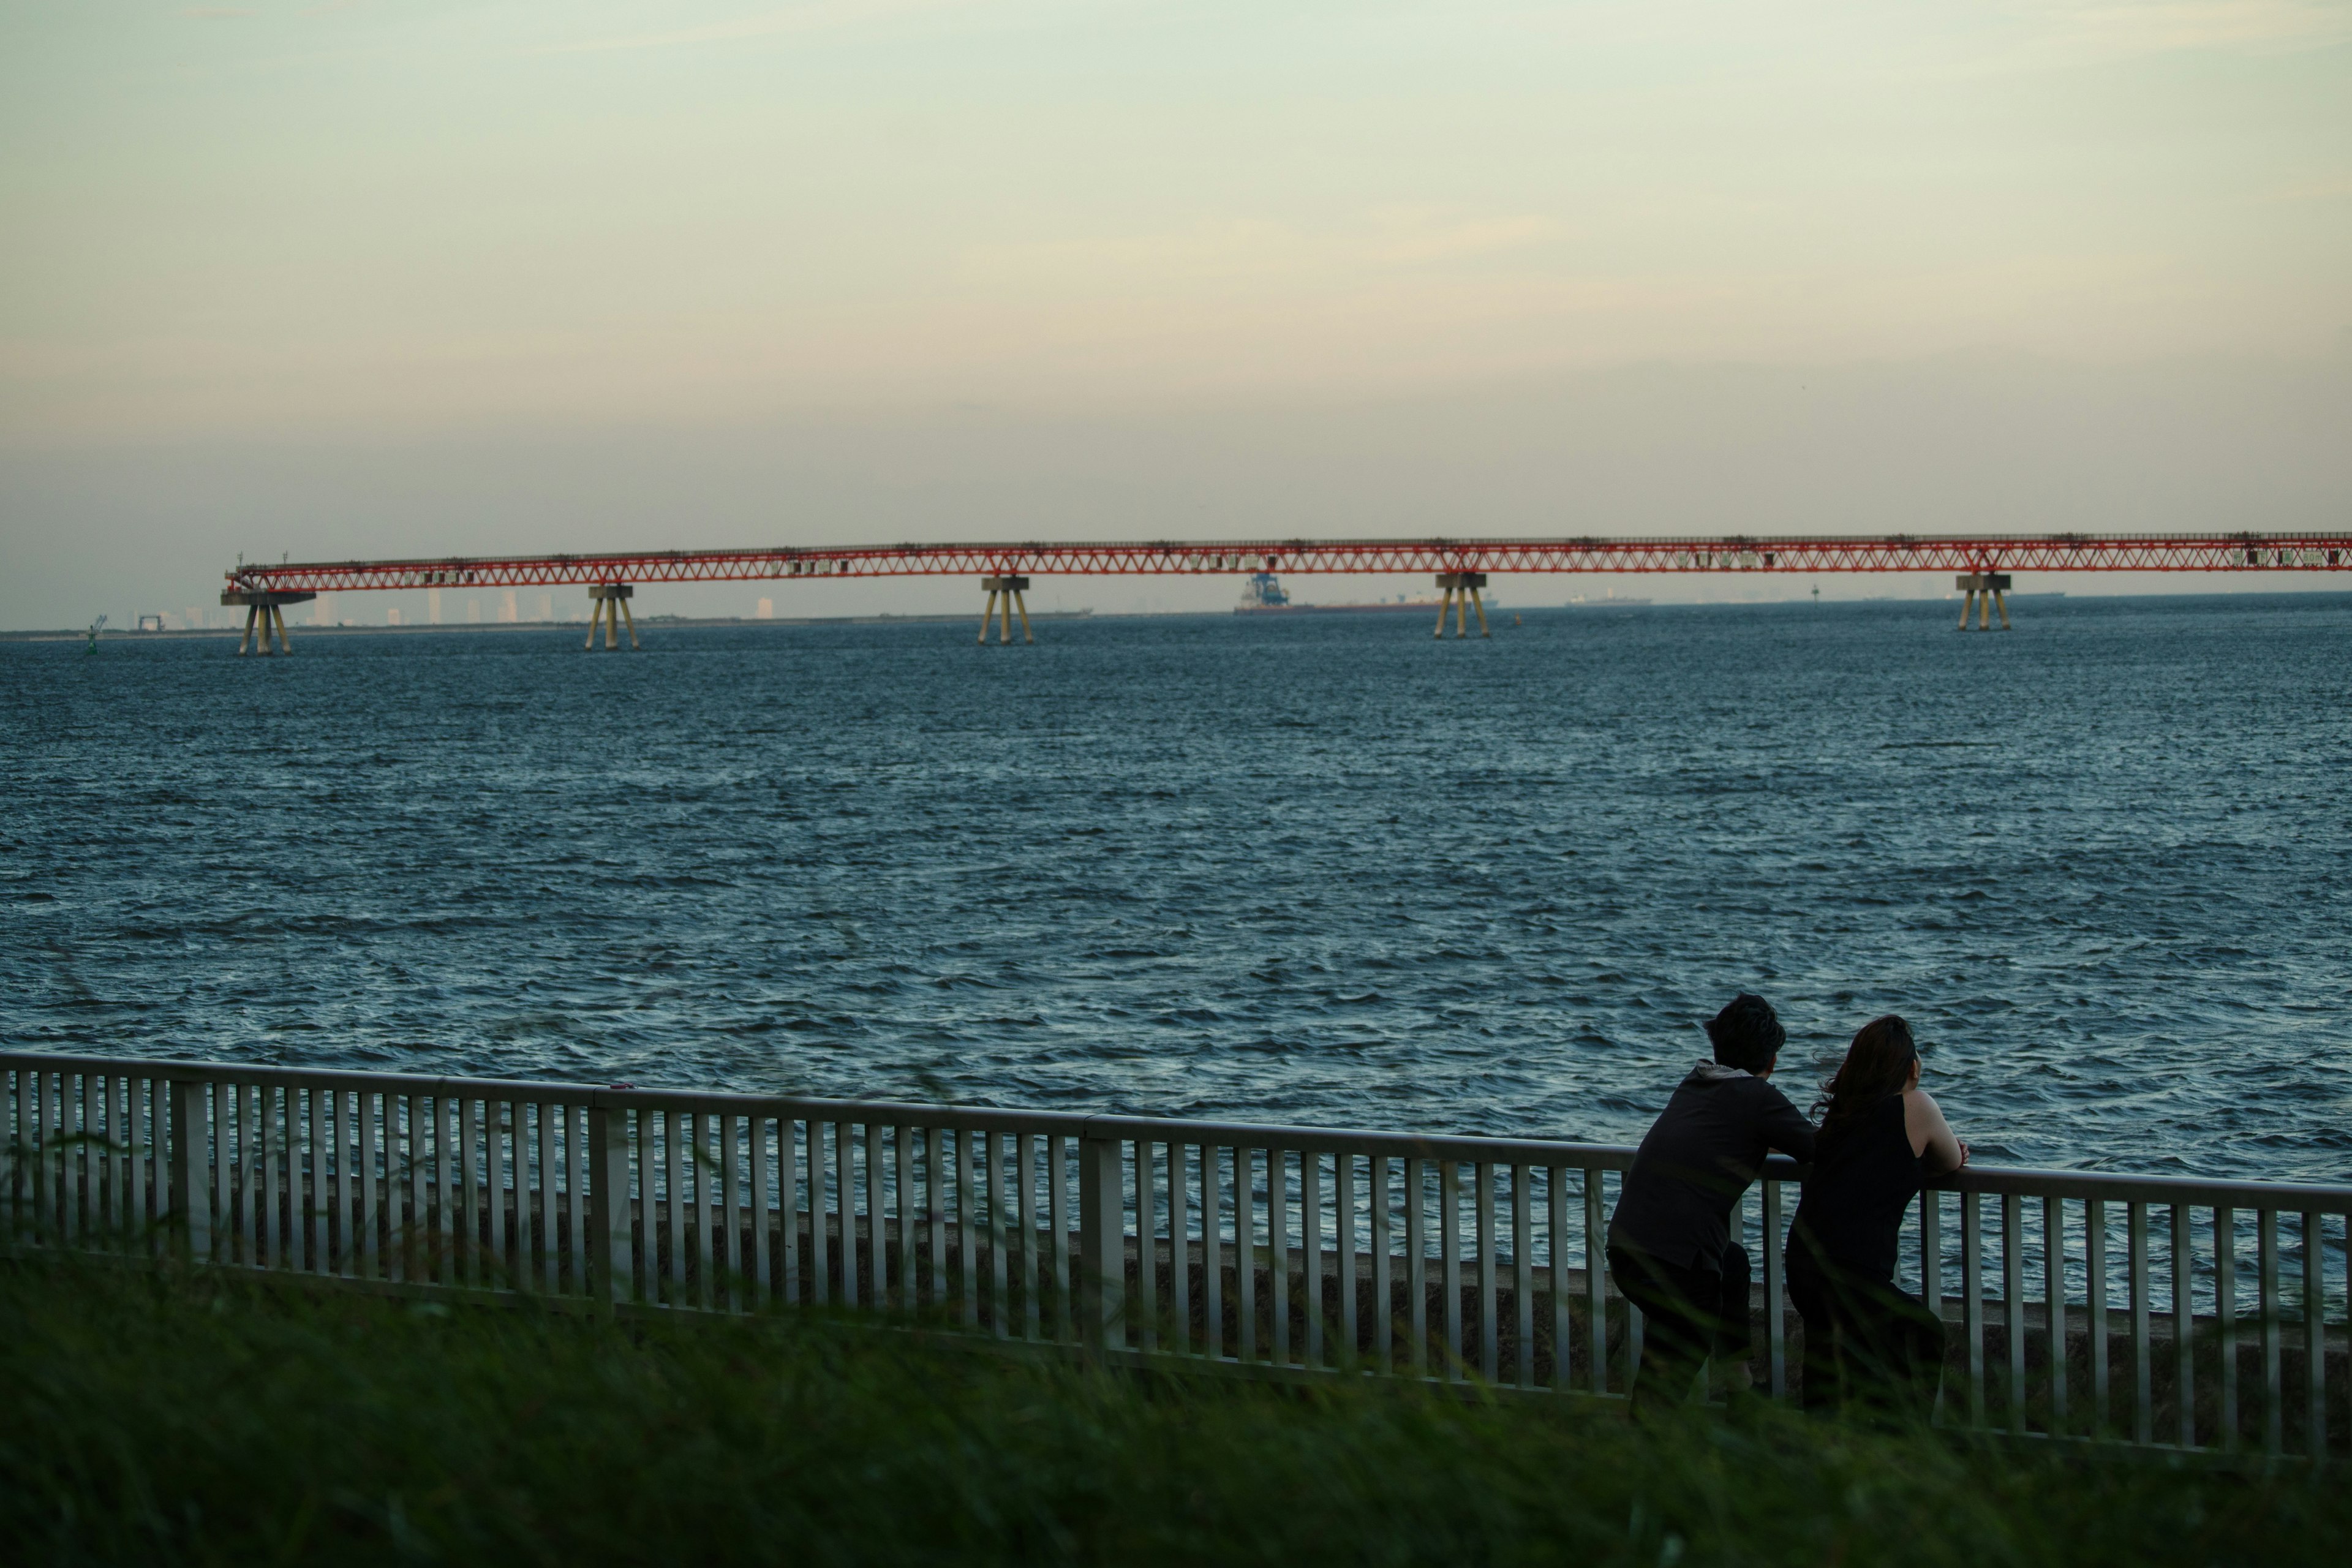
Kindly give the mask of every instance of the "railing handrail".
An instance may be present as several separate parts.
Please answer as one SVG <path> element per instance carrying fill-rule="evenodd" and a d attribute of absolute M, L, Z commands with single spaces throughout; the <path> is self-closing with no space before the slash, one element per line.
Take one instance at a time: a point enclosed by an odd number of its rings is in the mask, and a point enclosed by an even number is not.
<path fill-rule="evenodd" d="M 597 1110 L 687 1110 L 792 1115 L 812 1121 L 956 1128 L 1229 1147 L 1279 1148 L 1305 1152 L 1349 1152 L 1473 1163 L 1622 1171 L 1632 1165 L 1635 1146 L 1520 1137 L 1315 1127 L 977 1106 L 517 1079 L 268 1065 L 0 1051 L 0 1069 L 91 1070 L 202 1082 L 271 1083 L 297 1088 L 373 1088 L 418 1095 L 463 1094 L 480 1099 L 491 1088 L 512 1097 Z M 1939 1190 L 1995 1194 L 2195 1205 L 2352 1215 L 2352 1185 L 2161 1175 L 1971 1163 L 1928 1184 Z M 1801 1184 L 1809 1168 L 1776 1153 L 1765 1161 L 1764 1179 Z"/>

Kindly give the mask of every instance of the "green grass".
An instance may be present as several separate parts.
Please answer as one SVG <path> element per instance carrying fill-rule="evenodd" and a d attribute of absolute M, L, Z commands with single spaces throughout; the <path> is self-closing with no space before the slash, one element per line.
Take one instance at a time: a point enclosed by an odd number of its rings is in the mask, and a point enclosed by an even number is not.
<path fill-rule="evenodd" d="M 46 1264 L 0 1264 L 0 1534 L 13 1561 L 171 1563 L 400 1559 L 521 1563 L 628 1561 L 1244 1562 L 1933 1564 L 2263 1563 L 2336 1561 L 2352 1530 L 2352 1493 L 2297 1466 L 2264 1478 L 2146 1461 L 2060 1459 L 1826 1424 L 1762 1406 L 1640 1429 L 1604 1411 L 1361 1389 L 1307 1391 L 1098 1373 L 1070 1364 L 972 1354 L 832 1321 L 646 1327 L 505 1310 L 306 1296 L 224 1279 Z"/>

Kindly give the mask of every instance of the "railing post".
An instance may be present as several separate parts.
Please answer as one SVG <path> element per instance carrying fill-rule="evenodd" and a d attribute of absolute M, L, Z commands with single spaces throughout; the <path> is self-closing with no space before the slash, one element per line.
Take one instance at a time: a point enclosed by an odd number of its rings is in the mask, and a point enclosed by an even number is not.
<path fill-rule="evenodd" d="M 169 1177 L 172 1212 L 186 1258 L 203 1260 L 210 1254 L 210 1183 L 207 1177 L 210 1131 L 208 1112 L 209 1086 L 200 1081 L 170 1079 Z"/>
<path fill-rule="evenodd" d="M 2149 1297 L 2147 1203 L 2135 1200 L 2126 1204 L 2127 1247 L 2135 1380 L 2133 1440 L 2144 1446 L 2152 1442 L 2153 1399 L 2152 1385 L 2151 1310 Z"/>
<path fill-rule="evenodd" d="M 26 1074 L 29 1115 L 23 1124 L 31 1131 L 25 1144 L 31 1161 L 32 1238 L 42 1244 L 52 1240 L 55 1191 L 51 1169 L 55 1157 L 58 1140 L 53 1129 L 58 1109 L 58 1083 L 63 1075 L 45 1067 Z"/>
<path fill-rule="evenodd" d="M 2086 1311 L 2090 1339 L 2088 1342 L 2091 1387 L 2095 1417 L 2091 1426 L 2092 1436 L 2105 1436 L 2114 1428 L 2110 1373 L 2110 1324 L 2107 1304 L 2107 1225 L 2105 1199 L 2093 1198 L 2085 1201 L 2086 1274 Z"/>
<path fill-rule="evenodd" d="M 2308 1210 L 2302 1215 L 2304 1319 L 2306 1367 L 2306 1453 L 2315 1463 L 2325 1461 L 2327 1449 L 2326 1413 L 2326 1294 L 2324 1266 L 2326 1254 L 2322 1215 Z"/>
<path fill-rule="evenodd" d="M 2024 1250 L 2022 1196 L 2015 1192 L 2003 1193 L 2001 1201 L 2004 1328 L 2009 1372 L 2009 1422 L 2011 1432 L 2021 1436 L 2027 1432 L 2027 1366 L 2025 1350 Z"/>
<path fill-rule="evenodd" d="M 1768 1177 L 1762 1182 L 1763 1262 L 1769 1390 L 1771 1398 L 1781 1401 L 1788 1394 L 1785 1308 L 1783 1194 L 1780 1183 Z"/>
<path fill-rule="evenodd" d="M 590 1163 L 588 1205 L 588 1230 L 594 1275 L 590 1289 L 606 1310 L 625 1303 L 632 1298 L 635 1269 L 629 1189 L 629 1158 L 626 1110 L 604 1106 L 599 1097 L 592 1096 L 590 1110 Z M 765 1226 L 764 1214 L 757 1221 Z"/>
<path fill-rule="evenodd" d="M 1590 1164 L 1583 1167 L 1581 1180 L 1585 1208 L 1584 1231 L 1587 1279 L 1590 1355 L 1589 1371 L 1591 1392 L 1597 1395 L 1608 1393 L 1608 1339 L 1606 1326 L 1607 1268 L 1605 1251 L 1604 1184 L 1601 1166 Z M 1633 1367 L 1628 1365 L 1629 1390 Z"/>
<path fill-rule="evenodd" d="M 2284 1393 L 2282 1376 L 2282 1323 L 2277 1210 L 2266 1207 L 2256 1210 L 2257 1225 L 2261 1346 L 2264 1384 L 2264 1450 L 2274 1457 L 2284 1452 Z"/>
<path fill-rule="evenodd" d="M 1961 1302 L 1969 1382 L 1969 1421 L 1971 1427 L 1982 1427 L 1986 1422 L 1984 1337 L 1985 1313 L 1982 1289 L 1982 1220 L 1980 1194 L 1965 1188 L 1960 1192 L 1963 1254 Z"/>
<path fill-rule="evenodd" d="M 1097 1137 L 1090 1125 L 1082 1132 L 1079 1143 L 1079 1194 L 1081 1336 L 1086 1346 L 1097 1351 L 1125 1346 L 1125 1248 L 1122 1202 L 1121 1144 L 1116 1138 Z"/>
<path fill-rule="evenodd" d="M 2183 1450 L 2196 1447 L 2195 1337 L 2192 1213 L 2190 1205 L 2177 1200 L 2169 1205 L 2171 1223 L 2172 1311 L 2174 1338 L 2178 1441 Z"/>

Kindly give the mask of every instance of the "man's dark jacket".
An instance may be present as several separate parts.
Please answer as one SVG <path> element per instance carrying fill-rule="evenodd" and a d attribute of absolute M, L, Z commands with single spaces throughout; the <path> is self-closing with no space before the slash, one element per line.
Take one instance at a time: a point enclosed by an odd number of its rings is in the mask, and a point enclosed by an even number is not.
<path fill-rule="evenodd" d="M 1791 1103 L 1772 1085 L 1740 1069 L 1702 1060 L 1682 1082 L 1640 1146 L 1609 1226 L 1608 1246 L 1640 1251 L 1676 1267 L 1717 1272 L 1728 1242 L 1728 1212 L 1761 1170 L 1768 1148 L 1810 1162 L 1814 1149 L 1814 1131 Z"/>

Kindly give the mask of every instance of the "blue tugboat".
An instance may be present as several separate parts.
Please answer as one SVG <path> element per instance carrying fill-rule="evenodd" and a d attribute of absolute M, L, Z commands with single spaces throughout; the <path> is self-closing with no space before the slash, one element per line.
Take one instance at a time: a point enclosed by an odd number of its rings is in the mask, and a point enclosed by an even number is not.
<path fill-rule="evenodd" d="M 1289 595 L 1280 584 L 1275 574 L 1262 571 L 1251 574 L 1245 582 L 1236 613 L 1284 609 L 1289 607 Z"/>

